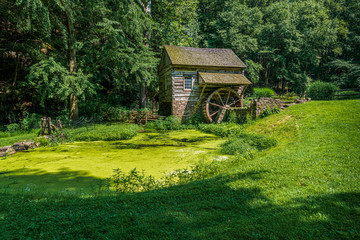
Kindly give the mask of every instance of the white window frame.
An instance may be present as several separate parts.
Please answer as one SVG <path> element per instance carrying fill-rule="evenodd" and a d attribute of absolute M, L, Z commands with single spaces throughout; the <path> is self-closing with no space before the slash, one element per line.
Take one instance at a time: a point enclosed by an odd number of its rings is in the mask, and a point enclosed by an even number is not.
<path fill-rule="evenodd" d="M 189 75 L 185 75 L 183 78 L 183 87 L 184 91 L 191 91 L 193 87 L 193 77 Z M 191 86 L 190 88 L 186 88 L 186 78 L 191 79 Z"/>

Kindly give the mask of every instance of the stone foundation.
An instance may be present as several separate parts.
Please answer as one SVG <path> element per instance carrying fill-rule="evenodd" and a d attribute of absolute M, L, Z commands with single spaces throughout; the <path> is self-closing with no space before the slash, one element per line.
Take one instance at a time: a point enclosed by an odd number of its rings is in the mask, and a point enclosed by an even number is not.
<path fill-rule="evenodd" d="M 186 100 L 173 100 L 172 109 L 172 114 L 178 117 L 182 120 L 182 122 L 186 121 L 186 119 L 193 117 L 191 116 L 195 107 L 197 103 L 198 102 Z M 199 106 L 199 108 L 197 109 L 199 109 L 203 106 Z"/>

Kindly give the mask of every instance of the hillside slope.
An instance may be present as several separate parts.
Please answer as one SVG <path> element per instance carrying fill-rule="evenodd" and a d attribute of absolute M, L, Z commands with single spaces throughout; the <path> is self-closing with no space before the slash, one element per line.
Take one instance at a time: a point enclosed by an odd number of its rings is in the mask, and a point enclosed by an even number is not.
<path fill-rule="evenodd" d="M 360 138 L 360 100 L 347 101 L 315 102 L 294 106 L 278 114 L 260 120 L 247 128 L 248 132 L 268 134 L 278 139 L 279 146 L 258 153 L 253 160 L 242 160 L 224 173 L 212 178 L 144 193 L 95 195 L 86 197 L 79 196 L 45 195 L 40 193 L 24 194 L 17 196 L 0 194 L 0 239 L 47 238 L 70 239 L 235 239 L 360 239 L 360 188 L 359 184 Z"/>

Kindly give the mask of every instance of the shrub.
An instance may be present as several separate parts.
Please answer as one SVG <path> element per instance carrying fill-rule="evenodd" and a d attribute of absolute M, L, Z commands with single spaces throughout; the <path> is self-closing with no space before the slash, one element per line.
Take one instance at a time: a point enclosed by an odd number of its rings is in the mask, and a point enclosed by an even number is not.
<path fill-rule="evenodd" d="M 332 100 L 334 91 L 338 89 L 337 86 L 331 83 L 316 81 L 310 85 L 307 91 L 307 96 L 311 98 L 313 100 Z"/>
<path fill-rule="evenodd" d="M 181 124 L 181 119 L 174 115 L 173 115 L 163 119 L 159 119 L 149 123 L 146 128 L 149 129 L 160 130 L 175 130 L 186 129 L 190 129 L 194 128 L 194 126 L 190 124 Z"/>
<path fill-rule="evenodd" d="M 84 127 L 76 129 L 70 130 L 69 133 L 71 139 L 77 141 L 108 141 L 123 140 L 130 139 L 137 135 L 137 132 L 142 129 L 138 125 L 130 124 L 120 124 L 118 125 L 94 125 L 91 127 Z"/>
<path fill-rule="evenodd" d="M 236 155 L 240 155 L 249 157 L 252 156 L 252 155 L 255 150 L 255 148 L 251 146 L 242 138 L 233 138 L 235 139 L 230 139 L 221 145 L 221 150 L 219 151 L 223 154 Z"/>
<path fill-rule="evenodd" d="M 116 191 L 123 192 L 130 192 L 149 191 L 157 188 L 160 187 L 160 182 L 150 175 L 151 176 L 146 176 L 144 170 L 140 172 L 134 168 L 128 174 L 124 173 L 119 169 L 115 169 L 113 170 L 114 174 L 113 176 L 107 179 L 107 187 L 110 188 L 110 187 Z"/>
<path fill-rule="evenodd" d="M 216 135 L 218 136 L 225 137 L 236 136 L 242 134 L 244 130 L 244 128 L 240 125 L 232 123 L 223 123 L 221 124 L 199 124 L 197 128 L 202 131 L 207 133 L 211 133 Z"/>
<path fill-rule="evenodd" d="M 41 147 L 48 146 L 49 144 L 49 140 L 47 138 L 43 137 L 37 137 L 35 141 L 39 143 Z"/>
<path fill-rule="evenodd" d="M 33 113 L 24 112 L 24 117 L 22 121 L 20 121 L 20 125 L 22 130 L 28 131 L 32 129 L 35 129 L 40 127 L 40 123 L 41 117 L 39 114 Z"/>
<path fill-rule="evenodd" d="M 265 111 L 264 111 L 258 116 L 261 118 L 263 118 L 270 115 L 275 114 L 280 112 L 280 109 L 276 107 L 273 108 L 267 107 Z"/>
<path fill-rule="evenodd" d="M 269 88 L 254 88 L 253 91 L 253 97 L 257 98 L 266 97 L 270 97 L 274 95 L 276 95 L 275 91 Z"/>
<path fill-rule="evenodd" d="M 225 154 L 234 155 L 241 155 L 248 158 L 250 157 L 251 158 L 253 153 L 257 150 L 263 150 L 277 145 L 277 141 L 276 140 L 269 137 L 263 135 L 247 134 L 244 133 L 235 138 L 231 138 L 221 145 L 221 153 Z"/>
<path fill-rule="evenodd" d="M 95 99 L 91 104 L 88 104 L 81 107 L 83 108 L 78 108 L 82 111 L 79 113 L 83 116 L 87 116 L 88 118 L 92 118 L 97 122 L 128 122 L 129 120 L 129 114 L 130 110 L 128 110 L 125 108 L 120 106 L 116 106 L 106 103 L 101 102 L 99 99 Z"/>
<path fill-rule="evenodd" d="M 202 114 L 196 113 L 195 113 L 193 117 L 189 119 L 186 120 L 185 124 L 190 125 L 197 125 L 204 122 L 204 118 Z"/>
<path fill-rule="evenodd" d="M 15 132 L 19 130 L 20 129 L 20 125 L 16 123 L 14 123 L 6 125 L 6 130 L 10 132 Z"/>
<path fill-rule="evenodd" d="M 277 145 L 277 141 L 274 139 L 270 137 L 263 135 L 252 134 L 248 134 L 244 133 L 239 136 L 241 138 L 247 143 L 251 146 L 254 147 L 258 150 L 264 150 L 268 148 L 273 147 Z"/>

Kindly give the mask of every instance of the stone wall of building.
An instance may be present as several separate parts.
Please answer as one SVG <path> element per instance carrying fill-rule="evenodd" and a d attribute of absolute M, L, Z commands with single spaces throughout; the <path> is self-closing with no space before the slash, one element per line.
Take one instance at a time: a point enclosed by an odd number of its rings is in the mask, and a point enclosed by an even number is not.
<path fill-rule="evenodd" d="M 193 111 L 196 105 L 197 105 L 197 101 L 189 100 L 173 100 L 172 107 L 172 114 L 175 115 L 181 119 L 182 121 L 183 122 L 192 117 Z M 202 107 L 200 105 L 197 110 L 198 110 Z"/>

